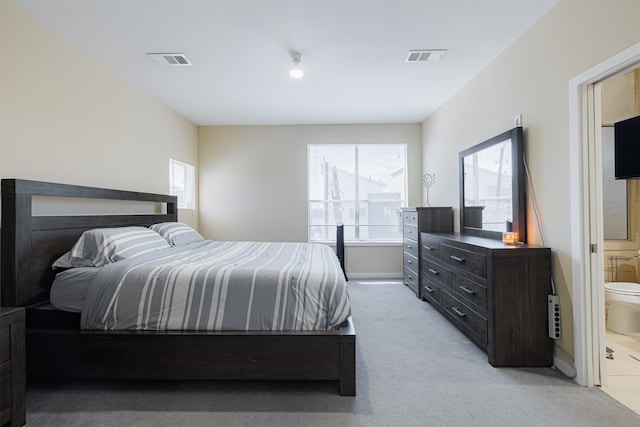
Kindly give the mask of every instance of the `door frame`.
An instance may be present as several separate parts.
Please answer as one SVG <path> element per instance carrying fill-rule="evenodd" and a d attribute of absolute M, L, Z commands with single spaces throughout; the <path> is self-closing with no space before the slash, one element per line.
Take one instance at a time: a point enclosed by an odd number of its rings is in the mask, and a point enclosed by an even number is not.
<path fill-rule="evenodd" d="M 601 366 L 605 365 L 604 352 L 601 340 L 605 333 L 604 314 L 604 304 L 600 305 L 604 300 L 603 284 L 594 286 L 593 271 L 603 265 L 598 260 L 603 258 L 602 250 L 604 240 L 600 218 L 602 216 L 601 193 L 589 191 L 602 171 L 596 167 L 595 176 L 589 166 L 597 160 L 593 151 L 596 146 L 593 104 L 593 84 L 625 70 L 640 61 L 640 44 L 639 42 L 573 78 L 569 82 L 570 182 L 570 191 L 572 250 L 572 289 L 575 380 L 578 384 L 589 387 L 602 384 Z M 591 253 L 591 244 L 596 244 L 598 249 L 596 253 Z M 600 201 L 597 206 L 599 194 Z"/>

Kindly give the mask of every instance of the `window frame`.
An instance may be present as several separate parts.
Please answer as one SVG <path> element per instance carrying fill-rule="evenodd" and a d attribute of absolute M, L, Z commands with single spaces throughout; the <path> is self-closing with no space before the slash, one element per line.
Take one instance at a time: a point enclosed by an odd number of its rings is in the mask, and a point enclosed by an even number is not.
<path fill-rule="evenodd" d="M 177 205 L 178 209 L 183 209 L 196 210 L 196 204 L 195 173 L 195 166 L 185 162 L 184 162 L 171 158 L 169 160 L 169 194 L 174 195 L 178 197 Z M 176 189 L 175 180 L 176 177 L 175 172 L 176 167 L 184 167 L 184 196 Z"/>
<path fill-rule="evenodd" d="M 335 233 L 328 233 L 326 239 L 312 237 L 312 228 L 319 225 L 330 229 L 335 228 L 338 224 L 327 223 L 323 224 L 312 224 L 312 203 L 335 203 L 330 200 L 311 199 L 311 171 L 310 167 L 312 147 L 325 146 L 353 146 L 355 152 L 354 156 L 354 191 L 355 195 L 353 200 L 346 200 L 355 207 L 369 201 L 368 197 L 362 199 L 358 193 L 359 180 L 355 178 L 359 173 L 359 147 L 380 145 L 395 146 L 403 150 L 402 194 L 400 199 L 398 199 L 399 205 L 395 210 L 395 215 L 399 229 L 397 235 L 391 239 L 361 238 L 358 232 L 359 228 L 371 226 L 367 224 L 359 224 L 360 219 L 358 214 L 362 212 L 362 208 L 356 210 L 354 217 L 356 224 L 346 224 L 344 220 L 345 231 L 349 227 L 355 227 L 354 234 L 357 239 L 349 238 L 349 233 L 345 233 L 345 244 L 352 246 L 395 246 L 402 245 L 403 240 L 402 231 L 402 220 L 401 209 L 408 206 L 408 168 L 409 162 L 408 155 L 409 147 L 407 142 L 351 142 L 347 143 L 307 143 L 307 238 L 309 242 L 320 243 L 332 243 L 336 242 Z M 389 225 L 391 224 L 372 224 L 373 227 Z"/>

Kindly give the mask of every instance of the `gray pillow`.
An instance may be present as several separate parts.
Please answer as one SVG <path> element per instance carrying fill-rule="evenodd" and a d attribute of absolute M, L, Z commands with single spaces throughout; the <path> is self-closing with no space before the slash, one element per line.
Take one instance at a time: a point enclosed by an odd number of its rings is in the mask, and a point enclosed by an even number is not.
<path fill-rule="evenodd" d="M 165 239 L 172 246 L 186 245 L 192 243 L 204 240 L 204 239 L 199 233 L 189 226 L 180 222 L 165 222 L 152 225 L 150 229 L 156 232 Z"/>
<path fill-rule="evenodd" d="M 91 266 L 100 267 L 117 261 L 142 255 L 154 251 L 171 247 L 158 233 L 144 227 L 120 227 L 118 228 L 105 228 L 89 230 L 84 232 L 70 251 L 54 263 L 54 267 L 70 267 Z"/>

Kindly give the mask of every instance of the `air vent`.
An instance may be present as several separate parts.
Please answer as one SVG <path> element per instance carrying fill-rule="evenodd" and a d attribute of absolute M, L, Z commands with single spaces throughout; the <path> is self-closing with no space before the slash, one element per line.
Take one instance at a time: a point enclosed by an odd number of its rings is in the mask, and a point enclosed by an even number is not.
<path fill-rule="evenodd" d="M 175 66 L 191 66 L 192 64 L 184 54 L 180 53 L 146 53 L 152 60 L 158 64 L 162 65 Z"/>
<path fill-rule="evenodd" d="M 405 59 L 405 63 L 410 63 L 431 62 L 438 61 L 444 56 L 447 51 L 446 49 L 432 49 L 430 50 L 410 50 L 406 58 Z"/>

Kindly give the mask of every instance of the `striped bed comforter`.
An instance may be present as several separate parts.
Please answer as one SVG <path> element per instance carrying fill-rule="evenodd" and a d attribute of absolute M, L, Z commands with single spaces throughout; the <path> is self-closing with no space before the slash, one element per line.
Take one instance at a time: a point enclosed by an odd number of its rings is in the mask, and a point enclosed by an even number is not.
<path fill-rule="evenodd" d="M 261 330 L 294 331 L 327 330 L 337 328 L 351 315 L 345 278 L 337 258 L 331 248 L 321 244 L 298 243 L 232 242 L 203 241 L 184 246 L 159 250 L 154 253 L 120 261 L 103 267 L 93 280 L 82 315 L 82 328 L 87 329 L 116 330 Z"/>

